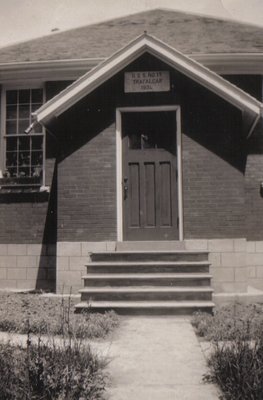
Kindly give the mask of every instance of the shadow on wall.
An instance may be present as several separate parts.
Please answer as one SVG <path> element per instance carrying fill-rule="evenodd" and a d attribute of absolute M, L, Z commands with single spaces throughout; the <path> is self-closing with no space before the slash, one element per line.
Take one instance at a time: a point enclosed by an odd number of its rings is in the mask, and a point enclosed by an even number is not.
<path fill-rule="evenodd" d="M 43 237 L 41 252 L 39 258 L 38 269 L 38 273 L 36 279 L 36 290 L 48 290 L 55 291 L 56 287 L 56 253 L 57 231 L 57 163 L 55 163 L 52 181 L 50 187 L 50 191 L 45 223 Z"/>

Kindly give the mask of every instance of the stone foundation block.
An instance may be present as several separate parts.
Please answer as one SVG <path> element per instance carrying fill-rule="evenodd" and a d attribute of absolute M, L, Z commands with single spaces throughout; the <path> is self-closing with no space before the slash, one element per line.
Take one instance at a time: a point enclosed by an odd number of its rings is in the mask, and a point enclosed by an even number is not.
<path fill-rule="evenodd" d="M 212 266 L 216 267 L 220 267 L 221 265 L 221 253 L 209 253 L 208 258 L 208 259 Z"/>
<path fill-rule="evenodd" d="M 212 240 L 208 240 L 208 250 L 212 252 L 233 252 L 234 250 L 234 240 L 230 239 L 216 239 Z"/>
<path fill-rule="evenodd" d="M 257 241 L 256 243 L 255 241 L 256 251 L 256 252 L 263 253 L 263 241 Z"/>
<path fill-rule="evenodd" d="M 237 252 L 243 252 L 243 253 L 247 251 L 247 243 L 246 239 L 234 239 L 234 251 Z"/>
<path fill-rule="evenodd" d="M 19 256 L 26 255 L 27 253 L 27 245 L 23 244 L 8 244 L 8 255 L 14 255 Z"/>
<path fill-rule="evenodd" d="M 250 266 L 263 266 L 263 253 L 248 253 L 247 256 L 247 265 Z"/>
<path fill-rule="evenodd" d="M 255 253 L 256 251 L 256 243 L 254 242 L 249 242 L 248 240 L 247 245 L 247 253 Z"/>
<path fill-rule="evenodd" d="M 8 253 L 8 246 L 5 244 L 0 244 L 0 256 L 7 255 Z"/>
<path fill-rule="evenodd" d="M 36 268 L 38 267 L 38 263 L 37 258 L 36 256 L 19 256 L 21 257 L 17 257 L 17 267 L 26 268 Z"/>
<path fill-rule="evenodd" d="M 201 240 L 195 239 L 197 240 L 191 240 L 189 239 L 184 241 L 186 251 L 187 250 L 195 251 L 193 250 L 207 251 L 208 249 L 208 241 L 206 240 Z"/>
<path fill-rule="evenodd" d="M 247 282 L 248 276 L 248 271 L 247 267 L 241 267 L 239 268 L 235 268 L 235 282 Z"/>
<path fill-rule="evenodd" d="M 5 268 L 0 268 L 0 280 L 7 279 L 7 269 Z"/>
<path fill-rule="evenodd" d="M 246 254 L 245 252 L 243 253 L 223 253 L 221 254 L 221 258 L 222 266 L 227 267 L 235 267 L 246 266 Z"/>
<path fill-rule="evenodd" d="M 89 257 L 70 257 L 69 260 L 69 269 L 72 270 L 78 270 L 85 271 L 86 269 L 86 265 L 89 261 Z"/>
<path fill-rule="evenodd" d="M 17 260 L 16 256 L 0 256 L 0 268 L 16 268 L 17 266 Z"/>
<path fill-rule="evenodd" d="M 255 278 L 256 276 L 256 267 L 252 266 L 253 267 L 249 267 L 247 268 L 248 272 L 248 278 Z"/>
<path fill-rule="evenodd" d="M 57 245 L 57 256 L 81 256 L 82 254 L 82 246 L 80 242 L 58 242 Z"/>
<path fill-rule="evenodd" d="M 69 262 L 70 258 L 68 257 L 61 256 L 57 258 L 57 270 L 60 271 L 64 271 L 69 270 Z"/>
<path fill-rule="evenodd" d="M 11 268 L 13 269 L 8 269 L 7 274 L 7 278 L 10 280 L 26 280 L 27 278 L 27 269 L 25 268 Z"/>
<path fill-rule="evenodd" d="M 213 280 L 217 282 L 233 282 L 235 277 L 235 272 L 234 268 L 227 268 L 221 267 L 217 268 L 215 267 L 211 267 L 210 270 L 213 277 Z"/>

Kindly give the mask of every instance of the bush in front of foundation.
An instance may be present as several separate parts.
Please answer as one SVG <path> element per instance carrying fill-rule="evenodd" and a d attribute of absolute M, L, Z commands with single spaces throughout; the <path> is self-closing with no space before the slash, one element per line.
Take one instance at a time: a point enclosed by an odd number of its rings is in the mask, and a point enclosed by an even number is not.
<path fill-rule="evenodd" d="M 247 328 L 244 328 L 245 331 L 229 342 L 214 342 L 213 351 L 208 360 L 209 374 L 205 376 L 205 380 L 216 383 L 220 388 L 223 394 L 221 399 L 230 400 L 263 400 L 263 341 L 260 336 L 251 341 L 244 339 L 248 335 Z"/>
<path fill-rule="evenodd" d="M 235 340 L 236 336 L 241 334 L 242 335 L 246 334 L 248 340 L 257 336 L 258 332 L 263 331 L 263 304 L 254 304 L 246 305 L 235 302 L 228 305 L 216 308 L 213 315 L 202 312 L 196 312 L 193 316 L 191 322 L 198 336 L 210 341 L 228 341 Z M 244 326 L 249 326 L 249 331 L 244 330 Z"/>
<path fill-rule="evenodd" d="M 25 348 L 8 344 L 0 344 L 0 400 L 78 400 L 83 399 L 96 400 L 101 399 L 105 388 L 106 379 L 103 370 L 105 363 L 92 353 L 89 347 L 84 346 L 83 342 L 70 339 L 63 340 L 58 344 L 54 341 L 49 343 L 45 343 L 39 338 L 38 343 L 32 343 L 29 337 Z"/>
<path fill-rule="evenodd" d="M 215 383 L 219 386 L 222 392 L 222 399 L 227 400 L 263 400 L 263 334 L 263 307 L 261 304 L 251 305 L 243 305 L 234 303 L 227 306 L 216 309 L 213 316 L 203 313 L 198 313 L 193 316 L 192 323 L 198 334 L 211 342 L 211 351 L 208 359 L 209 373 L 203 378 L 207 381 Z"/>
<path fill-rule="evenodd" d="M 30 329 L 31 333 L 44 335 L 48 334 L 57 335 L 63 335 L 65 330 L 69 330 L 75 336 L 81 338 L 104 338 L 118 327 L 120 320 L 116 313 L 110 311 L 103 314 L 93 313 L 89 309 L 85 312 L 76 314 L 74 308 L 79 299 L 71 296 L 64 296 L 58 297 L 54 296 L 46 297 L 38 294 L 18 293 L 6 293 L 2 292 L 0 295 L 0 331 L 5 331 L 26 334 L 28 330 L 28 321 L 30 321 Z"/>

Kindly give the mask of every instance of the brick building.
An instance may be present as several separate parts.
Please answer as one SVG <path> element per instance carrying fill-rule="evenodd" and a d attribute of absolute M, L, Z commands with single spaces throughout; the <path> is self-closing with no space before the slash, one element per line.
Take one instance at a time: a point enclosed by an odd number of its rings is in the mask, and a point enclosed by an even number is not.
<path fill-rule="evenodd" d="M 90 270 L 93 281 L 86 277 L 83 299 L 107 300 L 107 289 L 114 301 L 145 301 L 144 294 L 148 291 L 150 301 L 172 301 L 171 308 L 178 299 L 183 302 L 209 300 L 213 289 L 214 299 L 233 298 L 251 299 L 263 291 L 263 177 L 262 116 L 263 30 L 259 27 L 165 10 L 154 10 L 56 34 L 0 49 L 1 118 L 0 205 L 0 288 L 7 288 L 76 291 L 82 288 L 87 262 L 94 261 Z M 165 265 L 163 270 L 144 270 L 144 275 L 133 275 L 144 257 L 148 266 Z M 120 269 L 113 286 L 109 284 L 111 268 L 121 268 L 128 261 L 126 282 Z M 200 298 L 192 294 L 202 286 L 208 289 L 209 295 L 202 293 Z M 173 260 L 177 269 L 161 277 Z M 161 289 L 151 279 L 163 280 Z M 190 272 L 189 279 L 184 281 L 187 268 Z M 162 293 L 171 288 L 167 299 Z M 204 279 L 200 285 L 195 284 L 199 277 Z M 145 284 L 131 283 L 133 278 Z M 101 298 L 96 291 L 96 287 L 100 288 Z M 103 270 L 103 261 L 109 269 Z M 118 294 L 112 293 L 116 285 Z M 210 263 L 210 275 L 206 268 Z"/>

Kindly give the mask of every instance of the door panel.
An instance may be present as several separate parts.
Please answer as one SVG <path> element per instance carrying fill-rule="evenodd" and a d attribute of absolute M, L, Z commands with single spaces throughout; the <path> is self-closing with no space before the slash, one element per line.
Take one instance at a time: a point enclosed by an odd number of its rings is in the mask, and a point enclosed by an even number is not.
<path fill-rule="evenodd" d="M 176 112 L 157 112 L 131 112 L 123 113 L 122 120 L 123 148 L 123 202 L 124 240 L 170 240 L 178 238 L 177 219 L 178 212 L 177 197 L 176 166 Z"/>

